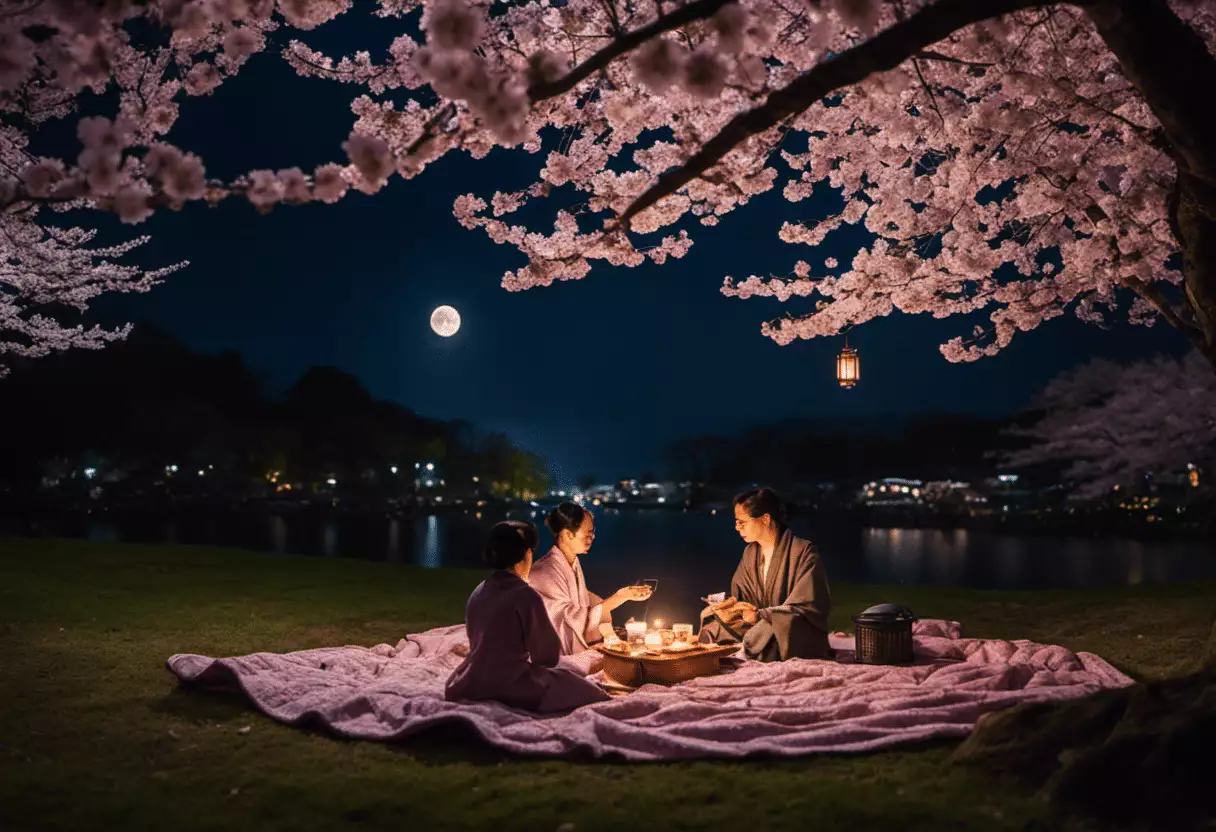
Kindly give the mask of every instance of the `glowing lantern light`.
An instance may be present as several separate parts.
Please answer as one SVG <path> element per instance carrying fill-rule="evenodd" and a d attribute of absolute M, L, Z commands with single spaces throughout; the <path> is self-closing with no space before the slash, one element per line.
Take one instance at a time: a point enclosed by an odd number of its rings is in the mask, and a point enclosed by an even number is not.
<path fill-rule="evenodd" d="M 849 347 L 846 337 L 845 346 L 838 356 L 836 362 L 836 373 L 838 382 L 843 389 L 852 389 L 858 382 L 860 375 L 859 357 L 857 351 Z"/>

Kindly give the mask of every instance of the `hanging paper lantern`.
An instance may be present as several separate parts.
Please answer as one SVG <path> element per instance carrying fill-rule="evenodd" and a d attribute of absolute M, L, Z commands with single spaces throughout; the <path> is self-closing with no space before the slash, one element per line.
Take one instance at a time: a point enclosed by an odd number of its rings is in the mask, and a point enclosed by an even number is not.
<path fill-rule="evenodd" d="M 846 345 L 837 357 L 836 366 L 836 373 L 838 382 L 843 389 L 852 389 L 857 383 L 860 376 L 860 365 L 857 351 L 849 347 L 846 339 Z"/>

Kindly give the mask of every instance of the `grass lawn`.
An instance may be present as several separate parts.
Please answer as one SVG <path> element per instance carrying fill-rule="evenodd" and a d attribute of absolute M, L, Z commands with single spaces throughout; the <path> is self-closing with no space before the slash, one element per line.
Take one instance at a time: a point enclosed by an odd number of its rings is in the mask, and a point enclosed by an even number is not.
<path fill-rule="evenodd" d="M 556 830 L 861 828 L 894 821 L 902 829 L 1087 828 L 1083 819 L 1055 817 L 1044 803 L 1006 781 L 949 760 L 953 743 L 862 756 L 666 764 L 571 762 L 515 758 L 453 734 L 432 733 L 398 745 L 346 741 L 274 723 L 238 696 L 182 689 L 163 664 L 176 651 L 222 655 L 396 641 L 402 634 L 461 621 L 466 596 L 484 574 L 201 548 L 0 539 L 0 828 L 17 832 L 45 829 L 133 830 L 492 829 Z M 959 619 L 970 636 L 1034 639 L 1098 653 L 1139 680 L 1178 675 L 1194 669 L 1209 632 L 1215 583 L 1084 591 L 996 592 L 834 585 L 835 629 L 850 629 L 849 614 L 895 596 L 924 616 Z"/>

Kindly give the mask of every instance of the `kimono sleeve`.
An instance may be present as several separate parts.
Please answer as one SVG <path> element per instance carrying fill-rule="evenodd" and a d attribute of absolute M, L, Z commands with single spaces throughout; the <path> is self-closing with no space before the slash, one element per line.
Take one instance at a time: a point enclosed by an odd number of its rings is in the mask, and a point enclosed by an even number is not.
<path fill-rule="evenodd" d="M 563 653 L 572 654 L 587 649 L 590 642 L 599 639 L 599 628 L 604 612 L 602 603 L 587 604 L 586 599 L 580 597 L 572 575 L 561 574 L 557 568 L 534 569 L 530 582 L 543 601 L 543 605 L 558 635 Z"/>

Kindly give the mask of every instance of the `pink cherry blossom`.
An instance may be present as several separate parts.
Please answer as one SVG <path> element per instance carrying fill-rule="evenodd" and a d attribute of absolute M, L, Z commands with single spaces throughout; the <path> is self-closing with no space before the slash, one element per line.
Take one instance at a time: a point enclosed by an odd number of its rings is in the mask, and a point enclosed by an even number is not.
<path fill-rule="evenodd" d="M 314 193 L 317 199 L 327 203 L 336 202 L 344 196 L 349 186 L 343 175 L 343 168 L 339 165 L 331 163 L 317 168 L 314 175 Z"/>
<path fill-rule="evenodd" d="M 1216 138 L 1193 90 L 1216 86 L 1216 10 L 1211 3 L 1157 0 L 1069 4 L 1005 0 L 808 0 L 675 0 L 661 5 L 603 0 L 528 0 L 492 6 L 484 0 L 149 0 L 139 3 L 23 3 L 0 18 L 0 208 L 16 207 L 33 229 L 19 237 L 30 247 L 54 237 L 56 225 L 43 203 L 116 212 L 125 223 L 196 200 L 248 199 L 263 212 L 283 202 L 338 201 L 352 188 L 375 194 L 392 176 L 415 177 L 453 150 L 481 159 L 497 148 L 521 148 L 533 161 L 531 182 L 487 186 L 453 206 L 459 222 L 519 251 L 525 264 L 502 277 L 505 288 L 520 290 L 680 256 L 727 215 L 774 190 L 790 203 L 773 233 L 791 247 L 792 271 L 725 279 L 720 291 L 735 298 L 773 297 L 789 303 L 789 313 L 760 327 L 779 345 L 835 333 L 896 312 L 959 318 L 959 334 L 941 347 L 949 360 L 976 360 L 1065 313 L 1098 323 L 1126 314 L 1137 324 L 1166 320 L 1216 366 L 1216 257 L 1205 243 L 1216 208 Z M 350 138 L 308 178 L 288 142 L 272 167 L 223 181 L 206 179 L 203 159 L 163 141 L 193 96 L 206 95 L 262 55 L 268 36 L 287 29 L 282 57 L 308 83 L 343 83 L 352 88 Z M 346 12 L 365 15 L 386 37 L 332 58 L 303 41 L 311 30 Z M 76 123 L 83 147 L 64 160 L 31 156 L 31 136 L 49 121 L 77 118 L 85 90 L 104 111 Z M 828 275 L 812 276 L 805 247 L 818 248 Z M 349 119 L 346 109 L 313 117 Z"/>
<path fill-rule="evenodd" d="M 1001 464 L 1016 468 L 1051 462 L 1068 461 L 1065 477 L 1074 484 L 1080 497 L 1108 496 L 1115 487 L 1134 489 L 1148 475 L 1185 475 L 1188 465 L 1216 463 L 1216 382 L 1202 355 L 1194 350 L 1180 360 L 1163 356 L 1122 365 L 1107 361 L 1092 361 L 1055 378 L 1040 394 L 1034 406 L 1044 415 L 1032 426 L 1012 432 L 1030 443 L 1023 449 L 1006 454 Z"/>
<path fill-rule="evenodd" d="M 221 84 L 222 78 L 214 65 L 205 61 L 196 64 L 188 71 L 184 83 L 187 92 L 192 95 L 207 95 Z"/>

